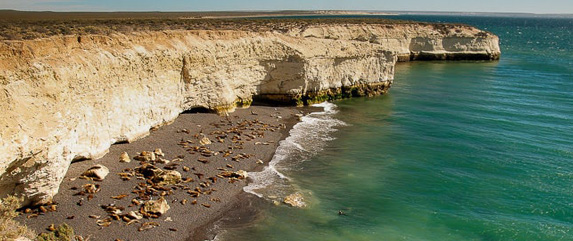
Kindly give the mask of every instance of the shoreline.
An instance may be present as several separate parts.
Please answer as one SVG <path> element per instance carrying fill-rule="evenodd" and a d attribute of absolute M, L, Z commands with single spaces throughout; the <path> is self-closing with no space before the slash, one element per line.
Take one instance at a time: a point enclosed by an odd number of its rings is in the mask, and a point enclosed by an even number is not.
<path fill-rule="evenodd" d="M 5 80 L 0 88 L 6 89 L 1 108 L 7 110 L 2 137 L 5 157 L 0 194 L 5 195 L 12 193 L 23 197 L 22 206 L 50 203 L 72 160 L 99 158 L 114 143 L 133 140 L 153 128 L 172 120 L 185 110 L 200 108 L 223 112 L 261 100 L 301 105 L 357 96 L 371 96 L 385 93 L 392 83 L 395 63 L 400 58 L 410 59 L 412 52 L 424 59 L 449 59 L 457 55 L 464 57 L 499 57 L 498 38 L 490 33 L 464 25 L 404 23 L 400 25 L 387 25 L 396 22 L 383 19 L 364 21 L 357 19 L 334 19 L 326 21 L 313 20 L 241 21 L 213 21 L 198 23 L 193 27 L 177 30 L 175 25 L 172 31 L 152 31 L 161 26 L 145 21 L 133 21 L 140 29 L 124 29 L 126 34 L 99 35 L 95 32 L 81 36 L 71 33 L 38 40 L 5 41 L 1 52 L 6 56 L 1 60 L 7 67 L 0 77 Z M 103 89 L 121 91 L 119 95 L 114 91 L 93 91 Z M 84 97 L 77 100 L 69 97 L 79 95 Z M 24 93 L 41 93 L 31 97 Z M 123 26 L 120 20 L 116 25 L 106 27 Z M 41 63 L 42 68 L 33 63 Z"/>
<path fill-rule="evenodd" d="M 204 113 L 182 114 L 171 124 L 152 131 L 150 135 L 133 143 L 113 145 L 108 154 L 99 159 L 72 163 L 54 201 L 57 205 L 57 211 L 47 212 L 35 217 L 28 218 L 30 214 L 24 213 L 16 219 L 38 233 L 45 232 L 52 223 L 56 226 L 66 223 L 72 227 L 77 235 L 95 240 L 203 240 L 210 235 L 215 237 L 210 231 L 217 221 L 227 218 L 226 214 L 234 209 L 241 207 L 245 193 L 242 188 L 248 184 L 247 180 L 227 180 L 219 177 L 217 182 L 208 181 L 206 177 L 214 177 L 223 170 L 234 171 L 257 171 L 268 165 L 281 141 L 288 137 L 290 129 L 298 122 L 298 114 L 309 114 L 313 107 L 282 107 L 252 106 L 245 109 L 238 109 L 227 117 Z M 165 154 L 164 158 L 175 164 L 178 157 L 183 160 L 175 168 L 184 178 L 193 178 L 194 182 L 182 183 L 166 188 L 166 192 L 149 195 L 152 200 L 157 200 L 163 194 L 170 208 L 166 213 L 157 218 L 143 218 L 130 225 L 121 220 L 112 220 L 106 228 L 97 224 L 108 215 L 101 206 L 122 207 L 124 214 L 130 211 L 137 211 L 140 207 L 131 203 L 132 198 L 145 203 L 133 193 L 137 187 L 146 183 L 135 178 L 124 182 L 117 173 L 140 166 L 140 162 L 133 159 L 137 152 L 152 151 L 159 147 Z M 213 143 L 206 146 L 214 152 L 222 152 L 210 157 L 202 157 L 197 153 L 191 154 L 176 143 L 188 139 L 195 142 L 197 134 L 207 136 Z M 236 130 L 239 122 L 247 126 L 238 136 L 241 149 L 234 149 L 234 153 L 224 158 L 223 151 L 231 146 L 231 134 L 220 143 L 217 135 L 230 129 Z M 84 171 L 96 164 L 101 164 L 109 168 L 109 175 L 102 181 L 92 181 L 78 178 Z M 91 183 L 99 186 L 101 190 L 91 195 L 78 195 L 78 191 L 85 185 Z M 193 197 L 188 193 L 193 187 L 204 191 L 211 189 L 210 194 Z M 132 161 L 128 163 L 119 162 L 119 156 L 124 151 L 128 153 Z M 159 226 L 138 232 L 144 225 L 151 222 Z M 252 131 L 264 132 L 264 136 L 256 137 L 248 134 Z M 245 158 L 229 159 L 239 153 L 245 154 Z M 195 161 L 201 158 L 207 159 L 210 163 L 205 164 Z M 154 164 L 163 169 L 170 164 Z M 119 195 L 128 195 L 119 199 L 110 198 Z M 199 176 L 194 173 L 205 174 Z"/>
<path fill-rule="evenodd" d="M 214 240 L 221 230 L 223 231 L 230 227 L 234 227 L 248 225 L 254 223 L 258 215 L 258 211 L 256 206 L 265 202 L 264 200 L 252 194 L 245 192 L 241 187 L 241 191 L 234 196 L 222 209 L 222 211 L 219 215 L 214 217 L 202 226 L 196 227 L 185 241 L 195 241 Z M 248 172 L 260 172 L 267 166 L 273 157 L 281 141 L 285 140 L 289 135 L 291 129 L 301 121 L 297 118 L 284 119 L 285 128 L 281 130 L 281 139 L 275 143 L 273 155 L 267 160 L 263 160 L 265 164 L 256 166 Z M 305 116 L 312 112 L 316 107 L 306 106 L 304 107 L 278 107 L 276 108 L 301 109 Z M 245 186 L 249 185 L 250 181 L 248 179 Z M 260 202 L 257 204 L 253 204 L 253 202 Z"/>
<path fill-rule="evenodd" d="M 215 240 L 218 235 L 227 230 L 235 228 L 239 228 L 254 224 L 261 216 L 261 206 L 267 204 L 267 201 L 252 194 L 244 192 L 241 192 L 235 196 L 234 200 L 228 203 L 224 210 L 224 214 L 215 217 L 206 224 L 195 229 L 185 241 L 194 241 Z"/>
<path fill-rule="evenodd" d="M 304 116 L 290 130 L 286 138 L 280 142 L 270 163 L 262 167 L 256 167 L 260 170 L 249 173 L 249 184 L 242 189 L 245 191 L 236 196 L 235 202 L 230 203 L 225 215 L 217 218 L 204 229 L 204 232 L 188 240 L 221 240 L 234 239 L 234 230 L 255 226 L 264 220 L 272 208 L 279 206 L 288 209 L 299 209 L 311 204 L 313 199 L 311 193 L 286 180 L 290 180 L 288 172 L 289 167 L 297 166 L 321 152 L 323 147 L 332 139 L 329 133 L 334 132 L 340 127 L 347 124 L 333 117 L 338 111 L 335 104 L 327 102 L 311 106 L 315 109 Z"/>

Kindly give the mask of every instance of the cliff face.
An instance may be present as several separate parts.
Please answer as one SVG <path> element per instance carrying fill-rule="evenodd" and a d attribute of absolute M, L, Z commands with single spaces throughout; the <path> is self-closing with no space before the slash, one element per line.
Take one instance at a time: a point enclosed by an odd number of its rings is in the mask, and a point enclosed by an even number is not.
<path fill-rule="evenodd" d="M 131 141 L 146 135 L 150 128 L 169 123 L 182 112 L 194 108 L 205 108 L 220 112 L 231 111 L 238 106 L 249 105 L 254 98 L 265 100 L 301 104 L 333 98 L 384 93 L 393 81 L 394 65 L 397 60 L 470 58 L 468 59 L 499 59 L 498 37 L 470 27 L 454 27 L 446 30 L 418 24 L 412 25 L 318 25 L 300 29 L 293 29 L 286 33 L 271 32 L 223 31 L 182 31 L 144 32 L 107 37 L 94 35 L 57 37 L 26 41 L 7 41 L 0 43 L 0 127 L 0 153 L 5 153 L 0 160 L 0 195 L 16 193 L 27 197 L 27 203 L 39 203 L 49 201 L 55 194 L 72 160 L 101 157 L 113 143 Z"/>
<path fill-rule="evenodd" d="M 297 30 L 289 32 L 289 35 L 307 38 L 314 38 L 344 40 L 367 42 L 374 44 L 379 44 L 384 46 L 388 49 L 396 52 L 399 61 L 422 60 L 495 60 L 500 58 L 499 40 L 496 36 L 473 27 L 461 25 L 433 24 L 412 24 L 394 25 L 389 24 L 385 25 L 356 25 L 351 27 L 345 26 L 320 25 L 307 28 L 303 30 Z"/>

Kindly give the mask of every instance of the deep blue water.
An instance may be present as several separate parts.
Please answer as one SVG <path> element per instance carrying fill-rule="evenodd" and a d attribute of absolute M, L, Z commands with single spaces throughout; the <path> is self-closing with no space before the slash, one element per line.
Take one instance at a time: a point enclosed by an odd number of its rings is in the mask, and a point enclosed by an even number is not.
<path fill-rule="evenodd" d="M 466 23 L 496 33 L 501 39 L 502 57 L 499 62 L 421 62 L 397 64 L 395 82 L 388 95 L 372 98 L 356 98 L 334 102 L 335 106 L 327 105 L 327 111 L 308 116 L 285 143 L 272 167 L 283 174 L 285 178 L 267 178 L 277 184 L 259 192 L 270 203 L 262 209 L 263 218 L 250 226 L 226 231 L 218 237 L 223 240 L 573 240 L 573 19 L 430 16 L 391 16 L 397 18 L 425 21 Z M 300 209 L 269 204 L 295 191 L 302 194 L 308 206 Z"/>

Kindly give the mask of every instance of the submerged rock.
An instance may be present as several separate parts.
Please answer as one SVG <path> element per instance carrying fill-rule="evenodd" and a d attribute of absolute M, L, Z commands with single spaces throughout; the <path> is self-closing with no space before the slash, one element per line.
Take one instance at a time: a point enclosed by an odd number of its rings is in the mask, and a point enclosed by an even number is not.
<path fill-rule="evenodd" d="M 109 169 L 106 167 L 100 164 L 96 165 L 91 167 L 82 174 L 82 176 L 87 177 L 93 178 L 99 180 L 103 180 L 109 173 Z"/>
<path fill-rule="evenodd" d="M 304 199 L 301 193 L 296 193 L 286 196 L 283 202 L 293 207 L 297 207 L 301 208 L 306 207 L 306 202 L 305 204 Z"/>

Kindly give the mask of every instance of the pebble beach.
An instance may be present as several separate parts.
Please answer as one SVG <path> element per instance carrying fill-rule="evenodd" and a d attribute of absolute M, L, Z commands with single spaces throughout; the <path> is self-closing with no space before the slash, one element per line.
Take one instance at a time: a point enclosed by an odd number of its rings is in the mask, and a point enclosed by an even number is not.
<path fill-rule="evenodd" d="M 212 223 L 229 215 L 239 215 L 231 209 L 240 208 L 244 188 L 248 183 L 248 172 L 260 170 L 270 161 L 280 141 L 286 138 L 291 127 L 311 108 L 296 108 L 253 106 L 247 109 L 239 109 L 225 116 L 209 113 L 183 113 L 171 124 L 152 130 L 149 136 L 131 143 L 113 145 L 105 156 L 96 160 L 86 160 L 72 163 L 52 205 L 24 210 L 18 219 L 29 227 L 40 233 L 65 223 L 72 227 L 75 233 L 85 240 L 202 240 L 214 238 L 209 232 Z M 103 179 L 85 172 L 98 164 L 110 171 Z"/>

